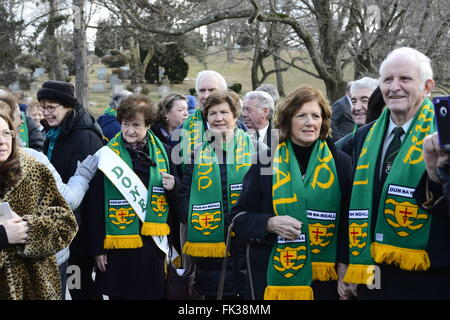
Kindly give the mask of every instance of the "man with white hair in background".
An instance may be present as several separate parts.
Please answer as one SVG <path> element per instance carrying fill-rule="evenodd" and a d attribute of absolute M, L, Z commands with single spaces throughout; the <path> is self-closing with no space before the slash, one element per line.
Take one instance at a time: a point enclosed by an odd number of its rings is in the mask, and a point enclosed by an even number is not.
<path fill-rule="evenodd" d="M 351 82 L 348 82 L 346 86 L 346 92 L 344 96 L 334 102 L 331 107 L 332 109 L 331 123 L 332 133 L 332 138 L 335 143 L 337 141 L 349 133 L 353 131 L 354 123 L 351 114 L 351 107 L 350 92 Z"/>
<path fill-rule="evenodd" d="M 246 126 L 255 133 L 255 136 L 258 141 L 266 144 L 270 149 L 271 145 L 271 120 L 274 110 L 274 102 L 271 96 L 267 92 L 261 91 L 249 91 L 244 97 L 242 107 L 242 118 Z"/>
<path fill-rule="evenodd" d="M 349 266 L 344 281 L 358 284 L 358 299 L 450 299 L 450 234 L 447 223 L 432 216 L 417 205 L 413 195 L 416 187 L 425 170 L 422 147 L 425 137 L 435 131 L 433 104 L 427 97 L 434 88 L 433 74 L 430 59 L 415 49 L 404 47 L 392 51 L 380 66 L 380 88 L 387 107 L 376 121 L 362 127 L 356 133 L 354 139 L 354 157 L 356 164 L 349 213 Z"/>
<path fill-rule="evenodd" d="M 336 147 L 340 150 L 347 152 L 351 157 L 351 150 L 346 150 L 346 145 L 358 128 L 366 124 L 367 115 L 368 109 L 368 105 L 369 99 L 373 91 L 377 88 L 378 84 L 378 80 L 372 78 L 366 77 L 351 82 L 350 91 L 350 97 L 352 105 L 351 108 L 351 113 L 354 123 L 354 130 L 336 142 Z"/>
<path fill-rule="evenodd" d="M 210 70 L 203 70 L 198 73 L 196 79 L 195 87 L 197 94 L 197 108 L 195 112 L 188 117 L 180 128 L 173 131 L 171 137 L 169 144 L 173 147 L 173 156 L 172 158 L 176 165 L 184 164 L 191 161 L 191 154 L 194 150 L 195 146 L 205 141 L 205 132 L 210 128 L 202 113 L 205 102 L 210 95 L 216 92 L 227 92 L 228 87 L 224 77 L 216 71 Z M 235 126 L 248 132 L 248 128 L 242 122 L 238 120 Z M 181 178 L 183 171 L 182 169 L 178 171 Z"/>

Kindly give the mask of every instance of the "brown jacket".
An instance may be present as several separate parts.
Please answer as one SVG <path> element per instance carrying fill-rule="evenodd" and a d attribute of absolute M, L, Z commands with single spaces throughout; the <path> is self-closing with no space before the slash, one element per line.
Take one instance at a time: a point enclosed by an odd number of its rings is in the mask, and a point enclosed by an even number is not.
<path fill-rule="evenodd" d="M 78 229 L 75 217 L 66 202 L 58 191 L 54 180 L 49 170 L 43 165 L 27 154 L 20 152 L 21 177 L 18 183 L 10 187 L 0 201 L 9 203 L 13 211 L 27 221 L 29 226 L 28 239 L 25 245 L 11 245 L 7 248 L 0 251 L 0 299 L 60 299 L 61 295 L 60 277 L 55 257 L 55 253 L 68 246 L 74 237 Z"/>

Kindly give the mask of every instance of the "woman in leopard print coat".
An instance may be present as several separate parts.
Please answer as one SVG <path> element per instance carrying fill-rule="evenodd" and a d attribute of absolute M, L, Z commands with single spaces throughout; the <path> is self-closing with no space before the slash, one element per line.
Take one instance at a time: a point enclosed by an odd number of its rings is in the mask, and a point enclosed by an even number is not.
<path fill-rule="evenodd" d="M 46 167 L 24 152 L 18 151 L 15 136 L 10 143 L 9 154 L 7 161 L 0 161 L 0 202 L 8 202 L 13 210 L 22 220 L 27 222 L 28 228 L 27 238 L 24 244 L 9 244 L 7 234 L 3 225 L 0 225 L 0 299 L 61 299 L 60 277 L 55 257 L 55 253 L 68 246 L 74 237 L 78 228 L 74 215 L 63 198 L 58 191 L 54 180 L 50 172 Z M 3 132 L 9 131 L 2 127 L 0 146 L 0 154 L 2 157 L 7 149 Z M 12 123 L 8 116 L 0 113 L 0 123 L 6 121 L 12 131 Z"/>

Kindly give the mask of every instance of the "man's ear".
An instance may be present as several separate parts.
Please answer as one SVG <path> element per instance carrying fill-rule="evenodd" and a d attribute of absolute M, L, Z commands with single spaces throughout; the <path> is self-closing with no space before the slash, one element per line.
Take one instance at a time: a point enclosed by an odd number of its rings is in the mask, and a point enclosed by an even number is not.
<path fill-rule="evenodd" d="M 425 85 L 425 89 L 424 89 L 426 93 L 426 94 L 430 93 L 434 90 L 435 86 L 435 84 L 434 80 L 430 79 L 428 79 L 427 81 L 426 79 Z"/>

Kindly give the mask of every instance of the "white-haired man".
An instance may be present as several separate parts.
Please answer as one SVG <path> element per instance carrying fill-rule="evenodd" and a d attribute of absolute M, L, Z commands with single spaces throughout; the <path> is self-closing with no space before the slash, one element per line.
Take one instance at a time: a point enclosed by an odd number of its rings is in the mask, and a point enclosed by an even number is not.
<path fill-rule="evenodd" d="M 190 162 L 190 155 L 193 151 L 196 145 L 205 141 L 205 133 L 209 128 L 208 124 L 202 113 L 202 110 L 206 100 L 212 94 L 216 92 L 226 92 L 228 89 L 227 84 L 223 76 L 217 72 L 212 70 L 204 70 L 198 73 L 195 86 L 197 94 L 198 105 L 196 111 L 187 118 L 181 127 L 173 131 L 169 143 L 173 148 L 173 161 L 178 165 Z M 235 126 L 248 132 L 248 128 L 242 122 L 238 120 Z M 183 171 L 179 165 L 179 175 L 182 176 Z"/>
<path fill-rule="evenodd" d="M 366 124 L 366 120 L 367 116 L 369 99 L 371 95 L 378 85 L 378 80 L 367 77 L 362 78 L 351 82 L 350 91 L 351 105 L 351 113 L 354 123 L 354 130 L 335 143 L 337 148 L 346 152 L 351 156 L 351 150 L 348 146 L 349 141 L 354 134 L 358 128 Z"/>
<path fill-rule="evenodd" d="M 333 141 L 337 141 L 352 131 L 354 127 L 354 124 L 351 113 L 351 109 L 350 90 L 351 82 L 348 82 L 346 86 L 346 95 L 337 100 L 332 104 L 332 114 L 331 119 L 332 137 Z"/>
<path fill-rule="evenodd" d="M 255 133 L 256 137 L 259 141 L 265 143 L 270 149 L 271 143 L 271 120 L 274 109 L 274 102 L 271 96 L 267 92 L 261 91 L 249 91 L 244 97 L 242 107 L 242 118 L 246 126 Z"/>
<path fill-rule="evenodd" d="M 205 102 L 208 97 L 213 93 L 218 91 L 227 92 L 228 88 L 226 81 L 222 75 L 215 71 L 211 70 L 203 70 L 198 73 L 196 79 L 195 87 L 197 94 L 198 108 L 202 109 Z"/>
<path fill-rule="evenodd" d="M 403 47 L 392 51 L 382 63 L 380 67 L 380 88 L 387 107 L 376 121 L 362 127 L 356 132 L 354 140 L 355 172 L 349 214 L 349 266 L 344 281 L 361 284 L 358 288 L 358 299 L 449 299 L 450 267 L 450 235 L 447 224 L 432 217 L 417 205 L 413 195 L 416 187 L 425 170 L 422 151 L 422 145 L 425 137 L 435 131 L 433 105 L 427 97 L 434 87 L 433 74 L 429 58 L 415 49 Z"/>

